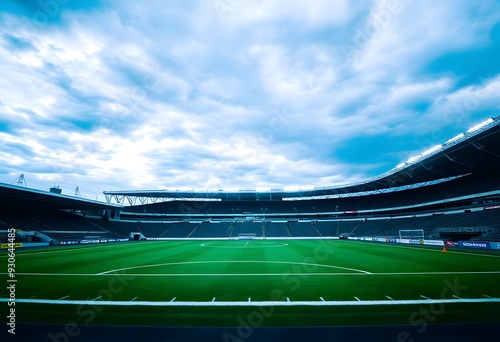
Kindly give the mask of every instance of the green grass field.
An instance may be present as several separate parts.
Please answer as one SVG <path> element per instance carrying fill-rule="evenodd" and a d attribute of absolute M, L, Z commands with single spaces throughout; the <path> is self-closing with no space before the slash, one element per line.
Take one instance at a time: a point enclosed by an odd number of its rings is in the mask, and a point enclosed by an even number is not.
<path fill-rule="evenodd" d="M 451 249 L 445 254 L 440 248 L 335 240 L 205 240 L 140 242 L 52 248 L 32 250 L 16 249 L 16 318 L 18 322 L 139 325 L 184 326 L 235 326 L 249 321 L 261 326 L 318 326 L 439 323 L 500 321 L 500 253 Z M 7 284 L 7 256 L 2 254 L 1 282 Z M 8 289 L 2 285 L 0 292 L 0 306 L 7 308 Z"/>

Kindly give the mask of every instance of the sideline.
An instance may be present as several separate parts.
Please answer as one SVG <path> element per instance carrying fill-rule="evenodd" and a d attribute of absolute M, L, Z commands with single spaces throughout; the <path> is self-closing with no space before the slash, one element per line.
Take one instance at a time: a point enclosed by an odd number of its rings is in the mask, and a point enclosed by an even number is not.
<path fill-rule="evenodd" d="M 112 306 L 206 306 L 204 307 L 213 306 L 271 306 L 341 306 L 386 305 L 444 304 L 453 303 L 500 303 L 500 298 L 463 298 L 459 299 L 426 299 L 404 300 L 365 300 L 343 301 L 249 301 L 176 301 L 110 301 L 88 300 L 62 300 L 40 299 L 16 299 L 17 302 L 22 303 L 44 304 L 65 305 L 87 305 Z M 5 302 L 8 300 L 0 297 L 0 302 Z"/>

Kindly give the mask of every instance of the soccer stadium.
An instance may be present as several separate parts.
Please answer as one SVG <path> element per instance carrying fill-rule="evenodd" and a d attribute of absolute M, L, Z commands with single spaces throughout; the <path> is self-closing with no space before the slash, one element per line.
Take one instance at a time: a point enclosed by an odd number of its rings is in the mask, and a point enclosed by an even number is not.
<path fill-rule="evenodd" d="M 226 341 L 257 340 L 273 329 L 286 336 L 294 331 L 280 329 L 295 327 L 323 328 L 321 338 L 341 327 L 368 327 L 370 336 L 402 341 L 424 340 L 428 331 L 474 339 L 463 327 L 470 327 L 470 331 L 496 331 L 500 317 L 500 116 L 487 120 L 374 178 L 358 183 L 300 191 L 269 190 L 213 191 L 126 190 L 104 191 L 107 201 L 102 202 L 61 194 L 58 188 L 43 191 L 23 186 L 22 177 L 12 184 L 0 184 L 0 232 L 3 264 L 15 265 L 1 270 L 0 304 L 14 309 L 16 324 L 43 330 L 47 341 L 69 341 L 83 329 L 91 327 L 94 334 L 102 336 L 101 327 L 114 327 L 113 333 L 130 326 L 141 327 L 213 328 L 205 332 Z M 313 340 L 318 329 L 307 332 Z M 341 333 L 355 336 L 355 332 L 348 330 Z"/>

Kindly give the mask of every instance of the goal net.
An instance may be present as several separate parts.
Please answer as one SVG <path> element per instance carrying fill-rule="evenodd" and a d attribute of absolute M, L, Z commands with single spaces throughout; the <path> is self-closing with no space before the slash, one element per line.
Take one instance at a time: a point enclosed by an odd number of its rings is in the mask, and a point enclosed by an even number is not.
<path fill-rule="evenodd" d="M 256 235 L 255 233 L 242 233 L 238 234 L 238 239 L 241 240 L 251 240 L 255 239 Z"/>
<path fill-rule="evenodd" d="M 399 230 L 399 238 L 402 239 L 413 239 L 417 240 L 424 239 L 424 230 L 422 229 L 415 229 L 413 230 Z"/>

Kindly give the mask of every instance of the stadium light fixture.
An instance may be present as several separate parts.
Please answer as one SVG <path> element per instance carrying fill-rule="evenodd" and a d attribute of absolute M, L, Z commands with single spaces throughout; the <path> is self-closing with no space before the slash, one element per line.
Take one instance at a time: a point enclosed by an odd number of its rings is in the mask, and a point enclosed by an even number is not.
<path fill-rule="evenodd" d="M 465 136 L 464 133 L 460 133 L 460 134 L 452 138 L 445 142 L 445 144 L 449 144 L 464 137 Z"/>
<path fill-rule="evenodd" d="M 296 187 L 286 187 L 282 190 L 289 192 L 296 192 L 309 191 L 313 191 L 316 189 L 313 187 L 300 187 L 294 186 Z"/>
<path fill-rule="evenodd" d="M 483 122 L 472 127 L 467 130 L 466 133 L 471 133 L 480 129 L 486 126 L 494 121 L 491 117 Z"/>
<path fill-rule="evenodd" d="M 434 146 L 431 148 L 421 153 L 421 156 L 426 156 L 442 148 L 442 145 L 440 144 L 435 146 Z"/>
<path fill-rule="evenodd" d="M 420 156 L 422 155 L 418 155 L 418 156 L 413 157 L 409 159 L 408 160 L 406 163 L 410 164 L 415 162 L 422 157 Z"/>

